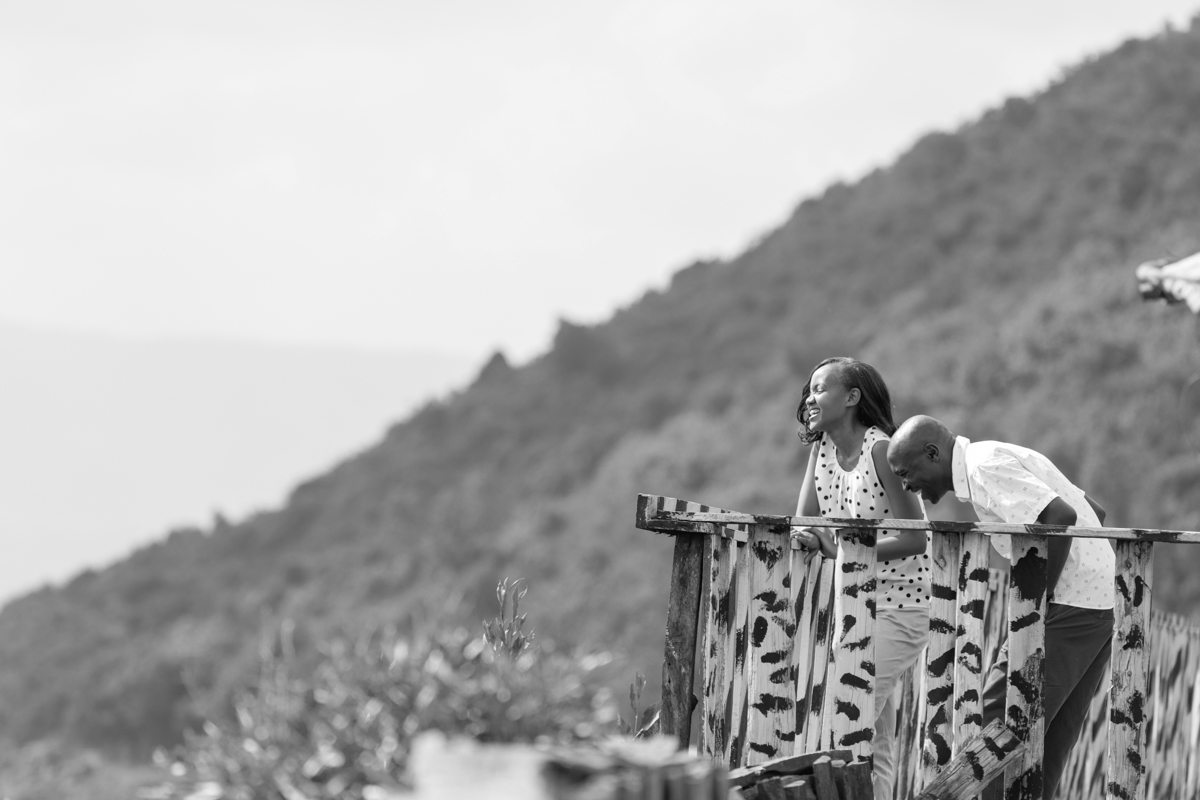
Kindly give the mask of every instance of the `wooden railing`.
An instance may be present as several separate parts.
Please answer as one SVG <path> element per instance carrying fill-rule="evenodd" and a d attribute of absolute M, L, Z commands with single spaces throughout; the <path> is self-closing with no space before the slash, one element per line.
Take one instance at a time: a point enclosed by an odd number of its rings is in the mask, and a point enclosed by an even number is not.
<path fill-rule="evenodd" d="M 1044 725 L 1041 703 L 1048 536 L 1112 539 L 1116 553 L 1116 599 L 1107 744 L 1107 797 L 1138 800 L 1146 796 L 1146 766 L 1143 760 L 1153 542 L 1200 543 L 1200 532 L 897 520 L 833 519 L 744 514 L 665 497 L 642 495 L 638 499 L 637 527 L 676 535 L 663 676 L 662 728 L 688 745 L 695 694 L 701 708 L 698 748 L 736 768 L 775 757 L 834 747 L 849 749 L 859 761 L 871 761 L 874 656 L 875 542 L 877 529 L 933 530 L 930 625 L 920 723 L 921 775 L 915 776 L 921 798 L 973 797 L 1003 771 L 1008 799 L 1040 800 Z M 1012 579 L 1009 591 L 1009 677 L 1005 719 L 983 728 L 982 685 L 987 667 L 984 638 L 989 534 L 1012 535 Z M 840 570 L 821 558 L 807 564 L 788 536 L 793 524 L 838 527 L 843 553 Z"/>

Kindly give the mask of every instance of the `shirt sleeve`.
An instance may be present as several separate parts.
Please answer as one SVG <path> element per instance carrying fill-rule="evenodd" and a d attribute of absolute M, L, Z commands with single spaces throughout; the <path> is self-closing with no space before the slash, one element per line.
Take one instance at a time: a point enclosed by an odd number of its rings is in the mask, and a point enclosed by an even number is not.
<path fill-rule="evenodd" d="M 1057 495 L 1046 483 L 1023 467 L 1016 459 L 1005 455 L 998 455 L 981 463 L 974 469 L 971 478 L 979 497 L 984 500 L 988 510 L 1008 523 L 1026 524 L 1035 522 L 1040 514 Z"/>

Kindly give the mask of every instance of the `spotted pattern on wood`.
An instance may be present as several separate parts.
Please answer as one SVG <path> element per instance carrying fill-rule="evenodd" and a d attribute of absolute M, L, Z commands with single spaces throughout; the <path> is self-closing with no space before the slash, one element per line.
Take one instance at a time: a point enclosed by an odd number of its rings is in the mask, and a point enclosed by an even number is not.
<path fill-rule="evenodd" d="M 989 663 L 983 650 L 985 614 L 985 607 L 988 596 L 990 572 L 988 568 L 990 544 L 984 534 L 970 533 L 962 535 L 957 581 L 956 635 L 957 641 L 953 681 L 954 685 L 953 722 L 954 735 L 959 742 L 969 741 L 981 731 L 983 726 L 982 705 L 983 684 Z"/>
<path fill-rule="evenodd" d="M 806 749 L 806 727 L 811 709 L 812 695 L 811 683 L 814 673 L 814 660 L 824 666 L 828 660 L 828 636 L 825 640 L 825 647 L 820 649 L 815 646 L 817 621 L 819 613 L 826 605 L 826 596 L 821 595 L 822 571 L 832 571 L 832 562 L 822 558 L 813 558 L 806 566 L 803 560 L 805 551 L 793 551 L 792 570 L 794 579 L 795 615 L 797 626 L 793 656 L 793 669 L 795 674 L 797 751 L 802 752 Z M 822 676 L 826 673 L 823 667 L 820 671 Z"/>
<path fill-rule="evenodd" d="M 747 689 L 747 656 L 749 644 L 750 574 L 749 548 L 742 544 L 737 547 L 735 573 L 736 588 L 733 627 L 733 658 L 729 705 L 730 733 L 727 757 L 730 765 L 739 765 L 743 763 L 748 720 Z"/>
<path fill-rule="evenodd" d="M 793 637 L 796 629 L 790 590 L 790 531 L 755 525 L 750 529 L 749 546 L 751 582 L 748 701 L 748 733 L 744 763 L 750 766 L 778 756 L 793 754 L 795 739 L 795 697 L 792 664 Z"/>
<path fill-rule="evenodd" d="M 849 749 L 858 761 L 871 763 L 871 747 L 874 730 L 875 629 L 876 607 L 875 603 L 876 571 L 875 555 L 876 533 L 872 530 L 850 528 L 838 530 L 841 541 L 842 558 L 835 573 L 834 610 L 834 657 L 831 688 L 834 713 L 826 719 L 831 733 L 830 746 Z"/>
<path fill-rule="evenodd" d="M 1005 727 L 1002 721 L 995 720 L 970 739 L 965 739 L 950 764 L 918 794 L 918 800 L 947 800 L 976 797 L 1009 764 L 1021 757 L 1026 746 L 1019 738 Z"/>
<path fill-rule="evenodd" d="M 709 582 L 706 601 L 702 598 L 704 640 L 701 645 L 705 654 L 704 694 L 701 703 L 701 724 L 699 730 L 699 749 L 702 754 L 723 759 L 728 757 L 730 729 L 730 691 L 733 686 L 733 626 L 736 601 L 736 560 L 738 545 L 732 538 L 705 537 L 708 550 Z"/>
<path fill-rule="evenodd" d="M 1113 653 L 1110 668 L 1111 685 L 1109 708 L 1107 779 L 1107 797 L 1125 800 L 1144 800 L 1146 794 L 1144 737 L 1141 730 L 1146 721 L 1149 655 L 1146 632 L 1149 628 L 1151 599 L 1153 542 L 1119 542 L 1116 546 L 1116 561 Z"/>
<path fill-rule="evenodd" d="M 802 729 L 805 753 L 826 749 L 828 709 L 831 708 L 828 683 L 833 655 L 834 619 L 834 593 L 836 565 L 833 559 L 822 559 L 813 605 L 809 620 L 811 632 L 811 670 L 805 697 L 806 721 Z"/>
<path fill-rule="evenodd" d="M 957 639 L 957 589 L 961 547 L 960 536 L 955 534 L 935 534 L 931 539 L 930 631 L 925 664 L 925 708 L 923 718 L 922 785 L 927 785 L 951 762 L 953 741 L 952 711 L 953 681 Z"/>
<path fill-rule="evenodd" d="M 1025 753 L 1005 773 L 1005 800 L 1042 800 L 1042 774 L 1044 747 L 1043 683 L 1045 650 L 1044 639 L 1044 618 L 1047 607 L 1046 591 L 1047 585 L 1047 538 L 1040 536 L 1013 536 L 1011 558 L 1012 565 L 1009 604 L 1009 668 L 1005 726 L 1025 743 Z"/>

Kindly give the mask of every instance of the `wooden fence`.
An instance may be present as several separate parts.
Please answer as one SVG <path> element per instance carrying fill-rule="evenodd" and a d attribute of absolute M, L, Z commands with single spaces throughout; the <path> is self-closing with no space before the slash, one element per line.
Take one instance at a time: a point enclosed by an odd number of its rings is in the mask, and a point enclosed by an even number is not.
<path fill-rule="evenodd" d="M 973 797 L 995 776 L 1004 773 L 1007 798 L 1041 799 L 1043 718 L 1041 706 L 1047 536 L 1111 538 L 1118 556 L 1111 687 L 1107 697 L 1105 772 L 1070 765 L 1062 783 L 1090 788 L 1102 781 L 1107 797 L 1140 800 L 1172 786 L 1181 792 L 1194 783 L 1194 759 L 1179 771 L 1169 757 L 1147 778 L 1156 750 L 1146 744 L 1155 731 L 1147 718 L 1151 655 L 1162 644 L 1149 640 L 1152 542 L 1200 542 L 1200 533 L 1174 531 L 892 520 L 845 520 L 743 514 L 664 497 L 641 495 L 638 502 L 637 526 L 676 537 L 663 676 L 662 729 L 688 743 L 696 682 L 701 713 L 698 746 L 703 753 L 738 767 L 780 756 L 836 747 L 849 749 L 860 762 L 871 760 L 874 651 L 874 547 L 877 529 L 933 530 L 930 633 L 920 692 L 909 691 L 914 725 L 900 726 L 900 746 L 921 752 L 919 769 L 900 770 L 919 798 Z M 1009 682 L 1005 720 L 982 726 L 982 683 L 986 673 L 989 624 L 994 635 L 998 627 L 986 601 L 995 588 L 988 568 L 988 534 L 1011 534 L 1013 577 L 1008 593 Z M 820 558 L 806 566 L 788 536 L 793 524 L 839 527 L 844 551 L 840 569 Z M 1173 720 L 1179 735 L 1188 724 L 1194 740 L 1197 714 Z M 1164 734 L 1162 752 L 1181 747 Z"/>

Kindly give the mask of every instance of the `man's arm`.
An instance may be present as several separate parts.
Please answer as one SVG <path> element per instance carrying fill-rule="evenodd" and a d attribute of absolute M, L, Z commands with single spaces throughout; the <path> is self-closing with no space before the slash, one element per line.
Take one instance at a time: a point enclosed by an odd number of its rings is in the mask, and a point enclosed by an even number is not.
<path fill-rule="evenodd" d="M 1048 538 L 1047 591 L 1047 597 L 1052 596 L 1070 551 L 1072 538 L 1068 537 L 1053 536 Z M 1037 523 L 1049 525 L 1072 526 L 1077 522 L 1077 514 L 1074 508 L 1066 503 L 1061 497 L 1055 496 L 1038 516 Z"/>
<path fill-rule="evenodd" d="M 1085 499 L 1092 508 L 1102 526 L 1107 515 L 1105 509 L 1101 506 L 1091 497 L 1085 494 Z"/>

